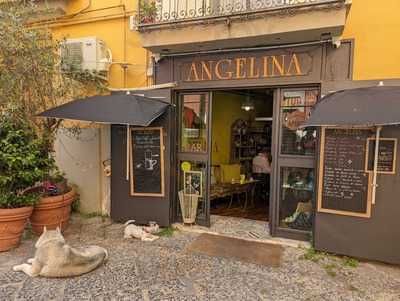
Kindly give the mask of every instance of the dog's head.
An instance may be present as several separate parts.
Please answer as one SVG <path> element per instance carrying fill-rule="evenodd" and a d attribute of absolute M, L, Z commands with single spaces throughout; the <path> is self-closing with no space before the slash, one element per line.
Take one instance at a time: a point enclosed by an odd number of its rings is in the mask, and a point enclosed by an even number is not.
<path fill-rule="evenodd" d="M 61 242 L 61 243 L 65 243 L 65 240 L 63 236 L 59 227 L 58 226 L 56 230 L 47 230 L 45 226 L 42 234 L 39 238 L 35 245 L 36 248 L 38 248 L 44 244 L 44 243 L 55 240 Z"/>

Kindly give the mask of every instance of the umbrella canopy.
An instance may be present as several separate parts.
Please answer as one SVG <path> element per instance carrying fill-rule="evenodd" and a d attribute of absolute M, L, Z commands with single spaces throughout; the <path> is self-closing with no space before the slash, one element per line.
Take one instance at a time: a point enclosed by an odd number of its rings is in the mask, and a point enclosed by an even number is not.
<path fill-rule="evenodd" d="M 103 96 L 94 96 L 76 100 L 48 110 L 37 115 L 43 117 L 77 120 L 83 121 L 104 123 L 113 124 L 125 124 L 139 126 L 148 126 L 156 119 L 164 113 L 170 105 L 169 103 L 159 100 L 131 94 L 123 93 L 112 93 L 114 94 Z"/>
<path fill-rule="evenodd" d="M 361 88 L 356 89 L 339 91 L 328 95 L 321 100 L 315 107 L 309 119 L 302 127 L 319 126 L 345 126 L 349 127 L 366 126 L 372 126 L 395 125 L 400 124 L 400 87 L 378 86 L 377 87 Z"/>

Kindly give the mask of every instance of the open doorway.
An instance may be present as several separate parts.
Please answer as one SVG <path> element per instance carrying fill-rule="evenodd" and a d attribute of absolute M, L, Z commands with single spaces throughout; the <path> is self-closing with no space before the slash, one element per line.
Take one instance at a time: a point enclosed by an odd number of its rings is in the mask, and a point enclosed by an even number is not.
<path fill-rule="evenodd" d="M 274 89 L 239 89 L 235 90 L 217 91 L 213 93 L 211 141 L 211 159 L 210 214 L 230 216 L 265 221 L 269 220 L 270 194 L 270 186 L 271 164 L 273 159 L 271 155 Z"/>

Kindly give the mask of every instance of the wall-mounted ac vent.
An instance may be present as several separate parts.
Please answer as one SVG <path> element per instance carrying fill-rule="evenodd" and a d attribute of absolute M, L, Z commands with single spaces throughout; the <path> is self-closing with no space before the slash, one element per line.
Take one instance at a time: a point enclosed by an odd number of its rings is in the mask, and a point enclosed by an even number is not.
<path fill-rule="evenodd" d="M 95 37 L 84 37 L 86 38 L 68 39 L 61 44 L 61 67 L 63 71 L 72 72 L 85 72 L 83 71 L 107 72 L 109 67 L 112 62 L 112 55 L 111 51 L 102 40 Z"/>

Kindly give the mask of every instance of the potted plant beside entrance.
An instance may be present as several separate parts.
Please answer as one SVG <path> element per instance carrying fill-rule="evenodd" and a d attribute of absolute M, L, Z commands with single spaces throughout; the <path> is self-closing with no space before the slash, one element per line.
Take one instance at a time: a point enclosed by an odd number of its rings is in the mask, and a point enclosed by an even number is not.
<path fill-rule="evenodd" d="M 18 245 L 28 219 L 32 212 L 34 204 L 38 202 L 39 196 L 34 192 L 29 190 L 36 182 L 41 181 L 51 161 L 43 151 L 43 141 L 36 135 L 34 130 L 25 122 L 12 117 L 11 113 L 1 113 L 0 116 L 0 251 L 6 251 Z"/>

